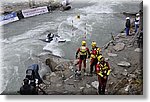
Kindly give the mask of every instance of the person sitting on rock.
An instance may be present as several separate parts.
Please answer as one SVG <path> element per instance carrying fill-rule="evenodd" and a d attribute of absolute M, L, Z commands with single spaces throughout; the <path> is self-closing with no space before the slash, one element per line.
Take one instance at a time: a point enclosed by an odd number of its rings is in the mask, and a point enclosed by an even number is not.
<path fill-rule="evenodd" d="M 100 94 L 104 95 L 105 94 L 105 90 L 108 77 L 110 73 L 110 67 L 108 63 L 108 62 L 105 61 L 103 56 L 101 55 L 99 56 L 98 57 L 98 62 L 96 66 L 96 70 L 98 77 L 99 84 L 98 89 L 98 94 Z"/>

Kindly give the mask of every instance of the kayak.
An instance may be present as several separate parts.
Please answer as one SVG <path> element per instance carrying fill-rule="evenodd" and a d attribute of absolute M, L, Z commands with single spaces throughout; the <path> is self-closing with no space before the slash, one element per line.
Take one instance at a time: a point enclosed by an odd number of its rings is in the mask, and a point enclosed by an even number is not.
<path fill-rule="evenodd" d="M 53 39 L 53 38 L 49 39 L 38 39 L 44 42 L 50 43 Z"/>
<path fill-rule="evenodd" d="M 71 5 L 66 5 L 68 6 L 62 7 L 62 9 L 63 11 L 68 10 L 70 10 L 72 8 Z"/>
<path fill-rule="evenodd" d="M 61 38 L 57 38 L 56 42 L 61 43 L 65 43 L 67 41 L 65 39 Z M 38 39 L 44 42 L 49 43 L 53 40 L 53 38 L 51 39 Z"/>

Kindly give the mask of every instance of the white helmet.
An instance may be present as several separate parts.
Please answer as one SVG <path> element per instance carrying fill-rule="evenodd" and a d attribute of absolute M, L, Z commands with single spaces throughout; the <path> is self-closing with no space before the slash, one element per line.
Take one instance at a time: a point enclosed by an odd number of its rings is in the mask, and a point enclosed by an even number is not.
<path fill-rule="evenodd" d="M 137 13 L 136 16 L 139 16 L 141 14 Z"/>
<path fill-rule="evenodd" d="M 130 19 L 130 17 L 126 17 L 126 19 Z"/>

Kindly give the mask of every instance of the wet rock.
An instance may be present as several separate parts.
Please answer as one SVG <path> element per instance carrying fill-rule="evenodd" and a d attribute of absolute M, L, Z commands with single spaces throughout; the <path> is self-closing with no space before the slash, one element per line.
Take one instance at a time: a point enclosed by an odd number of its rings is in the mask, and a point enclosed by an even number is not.
<path fill-rule="evenodd" d="M 81 90 L 82 90 L 85 88 L 83 87 L 78 88 Z"/>
<path fill-rule="evenodd" d="M 58 87 L 62 86 L 62 84 L 56 84 L 56 87 Z"/>
<path fill-rule="evenodd" d="M 97 89 L 98 89 L 99 83 L 98 81 L 95 81 L 91 83 L 92 87 L 96 88 Z"/>
<path fill-rule="evenodd" d="M 40 87 L 42 89 L 46 89 L 46 85 L 44 84 L 40 84 L 39 88 Z"/>
<path fill-rule="evenodd" d="M 136 78 L 136 75 L 134 74 L 130 74 L 128 75 L 132 78 Z"/>
<path fill-rule="evenodd" d="M 90 88 L 91 86 L 92 85 L 86 84 L 86 88 Z"/>
<path fill-rule="evenodd" d="M 113 49 L 116 51 L 120 51 L 124 49 L 125 45 L 124 43 L 117 43 L 114 47 L 113 45 Z"/>
<path fill-rule="evenodd" d="M 130 48 L 134 46 L 133 45 L 129 45 L 126 47 Z"/>
<path fill-rule="evenodd" d="M 55 71 L 54 67 L 55 68 L 57 64 L 52 60 L 49 58 L 47 59 L 46 59 L 45 63 L 48 67 L 49 65 L 49 67 L 53 73 Z"/>
<path fill-rule="evenodd" d="M 75 85 L 65 85 L 66 92 L 67 91 L 72 92 L 76 90 L 77 91 L 74 86 Z"/>
<path fill-rule="evenodd" d="M 110 85 L 114 84 L 114 82 L 111 82 Z"/>
<path fill-rule="evenodd" d="M 69 66 L 69 69 L 73 69 L 73 66 Z"/>
<path fill-rule="evenodd" d="M 126 35 L 126 33 L 121 33 L 116 36 L 119 37 L 120 39 L 120 37 L 124 38 Z"/>
<path fill-rule="evenodd" d="M 132 65 L 130 63 L 125 61 L 122 61 L 117 64 L 119 66 L 126 67 L 130 67 Z"/>
<path fill-rule="evenodd" d="M 51 72 L 50 68 L 46 65 L 43 63 L 41 65 L 41 70 L 39 70 L 39 73 L 42 78 L 48 73 Z"/>
<path fill-rule="evenodd" d="M 115 72 L 114 70 L 114 75 L 116 75 L 120 72 L 117 70 Z"/>
<path fill-rule="evenodd" d="M 112 53 L 108 53 L 107 52 L 108 56 L 115 57 L 118 55 L 113 53 Z"/>
<path fill-rule="evenodd" d="M 133 51 L 138 52 L 142 52 L 142 49 L 141 48 L 137 48 Z"/>
<path fill-rule="evenodd" d="M 137 74 L 141 74 L 141 70 L 136 69 L 135 72 Z"/>
<path fill-rule="evenodd" d="M 50 80 L 50 82 L 55 83 L 59 82 L 60 79 L 57 77 L 51 77 Z"/>
<path fill-rule="evenodd" d="M 128 92 L 130 87 L 130 85 L 128 85 L 125 87 L 125 91 Z"/>
<path fill-rule="evenodd" d="M 64 65 L 62 64 L 58 65 L 55 67 L 56 72 L 57 71 L 64 71 Z"/>
<path fill-rule="evenodd" d="M 55 72 L 53 72 L 49 75 L 52 77 L 52 76 L 56 76 Z"/>
<path fill-rule="evenodd" d="M 113 73 L 110 74 L 115 78 L 116 78 L 116 75 Z"/>
<path fill-rule="evenodd" d="M 77 59 L 75 60 L 74 60 L 73 64 L 76 65 L 77 64 L 79 60 Z"/>
<path fill-rule="evenodd" d="M 50 80 L 50 76 L 45 75 L 43 78 L 45 80 Z"/>
<path fill-rule="evenodd" d="M 108 61 L 109 59 L 110 58 L 105 58 L 105 61 Z"/>
<path fill-rule="evenodd" d="M 126 71 L 122 73 L 122 75 L 127 76 L 128 74 L 128 72 Z"/>

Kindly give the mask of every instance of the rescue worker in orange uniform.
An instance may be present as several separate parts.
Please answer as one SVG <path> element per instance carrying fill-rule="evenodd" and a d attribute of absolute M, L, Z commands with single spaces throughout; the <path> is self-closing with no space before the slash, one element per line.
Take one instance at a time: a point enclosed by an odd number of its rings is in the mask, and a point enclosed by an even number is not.
<path fill-rule="evenodd" d="M 96 71 L 96 65 L 98 61 L 97 58 L 97 56 L 101 55 L 101 49 L 100 48 L 96 46 L 96 42 L 94 41 L 91 43 L 92 49 L 90 53 L 91 54 L 90 57 L 90 74 L 92 77 L 93 69 L 94 65 L 95 67 L 95 73 Z"/>
<path fill-rule="evenodd" d="M 103 56 L 101 55 L 99 56 L 98 57 L 98 62 L 96 66 L 96 70 L 98 77 L 99 84 L 98 91 L 99 94 L 105 94 L 105 90 L 108 77 L 110 74 L 110 68 L 109 63 L 105 61 Z"/>
<path fill-rule="evenodd" d="M 86 64 L 87 54 L 89 59 L 90 57 L 90 52 L 88 47 L 86 47 L 86 41 L 83 40 L 82 42 L 82 46 L 79 48 L 78 49 L 76 53 L 76 60 L 78 57 L 78 53 L 79 55 L 79 69 L 78 73 L 81 73 L 82 61 L 84 65 L 84 69 L 83 69 L 85 73 L 86 69 Z"/>

